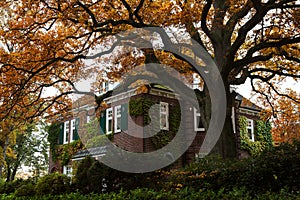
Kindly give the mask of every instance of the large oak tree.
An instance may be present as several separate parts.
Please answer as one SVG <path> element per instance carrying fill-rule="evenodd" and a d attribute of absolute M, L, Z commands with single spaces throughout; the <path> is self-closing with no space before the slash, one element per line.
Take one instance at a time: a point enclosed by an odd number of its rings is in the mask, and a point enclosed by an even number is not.
<path fill-rule="evenodd" d="M 227 101 L 227 115 L 224 127 L 216 150 L 226 157 L 236 156 L 235 137 L 232 132 L 230 115 L 233 104 L 234 94 L 230 93 L 230 86 L 243 84 L 246 79 L 250 79 L 254 90 L 260 92 L 262 88 L 267 88 L 281 95 L 280 89 L 275 85 L 286 77 L 300 79 L 299 52 L 300 33 L 299 28 L 300 4 L 295 0 L 249 0 L 245 1 L 221 0 L 209 0 L 205 1 L 181 0 L 166 1 L 162 0 L 39 0 L 32 1 L 24 0 L 15 1 L 8 0 L 2 0 L 0 5 L 6 17 L 2 22 L 0 33 L 1 40 L 4 45 L 0 53 L 1 73 L 0 82 L 1 104 L 1 121 L 14 112 L 21 112 L 25 113 L 23 117 L 35 118 L 54 106 L 56 111 L 65 109 L 70 102 L 66 95 L 76 91 L 73 84 L 77 79 L 86 77 L 89 73 L 79 73 L 84 71 L 84 62 L 89 52 L 100 45 L 109 47 L 108 52 L 117 45 L 112 45 L 112 36 L 123 31 L 135 28 L 150 27 L 163 27 L 165 31 L 162 36 L 162 43 L 174 41 L 163 36 L 170 29 L 178 31 L 178 38 L 192 38 L 207 51 L 215 62 L 221 74 L 226 91 Z M 187 60 L 170 52 L 163 52 L 155 48 L 145 50 L 140 54 L 115 55 L 113 64 L 106 65 L 102 72 L 112 77 L 121 77 L 128 67 L 152 62 L 171 64 L 184 72 L 196 70 Z M 205 86 L 201 94 L 201 105 L 205 124 L 210 120 L 210 102 L 208 90 Z M 61 93 L 53 97 L 43 97 L 43 92 L 50 87 L 57 87 Z M 25 108 L 35 106 L 34 112 L 23 112 Z"/>

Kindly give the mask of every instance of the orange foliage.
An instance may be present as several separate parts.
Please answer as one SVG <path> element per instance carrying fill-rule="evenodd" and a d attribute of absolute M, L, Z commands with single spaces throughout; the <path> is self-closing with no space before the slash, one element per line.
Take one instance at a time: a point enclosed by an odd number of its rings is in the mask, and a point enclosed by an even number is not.
<path fill-rule="evenodd" d="M 300 54 L 299 41 L 299 4 L 297 0 L 285 1 L 257 1 L 209 0 L 205 1 L 195 0 L 184 1 L 146 0 L 40 0 L 21 0 L 17 1 L 7 0 L 1 0 L 0 5 L 2 17 L 0 21 L 0 72 L 1 120 L 18 112 L 18 117 L 34 119 L 46 112 L 50 115 L 54 115 L 58 112 L 63 112 L 70 108 L 72 102 L 68 95 L 75 91 L 74 82 L 83 79 L 87 79 L 92 74 L 98 73 L 97 81 L 101 83 L 108 79 L 119 80 L 132 68 L 144 64 L 146 51 L 141 50 L 134 53 L 124 53 L 122 48 L 109 52 L 116 42 L 123 43 L 113 36 L 123 31 L 137 28 L 154 26 L 163 28 L 169 35 L 173 45 L 180 48 L 182 43 L 187 44 L 187 51 L 184 55 L 195 58 L 199 65 L 204 63 L 195 56 L 201 50 L 188 48 L 192 38 L 206 50 L 215 61 L 224 81 L 225 87 L 229 91 L 230 85 L 238 85 L 244 83 L 247 78 L 268 83 L 272 91 L 278 89 L 275 85 L 287 76 L 299 80 L 300 72 L 299 60 Z M 157 62 L 171 66 L 183 74 L 189 75 L 195 70 L 186 60 L 171 52 L 165 52 L 153 47 Z M 94 58 L 91 53 L 99 50 L 99 46 L 105 49 L 98 54 L 97 66 L 87 68 L 84 60 L 88 58 Z M 44 93 L 56 87 L 57 94 L 51 95 Z M 97 91 L 99 84 L 95 83 L 93 90 Z M 264 91 L 263 86 L 256 91 Z"/>

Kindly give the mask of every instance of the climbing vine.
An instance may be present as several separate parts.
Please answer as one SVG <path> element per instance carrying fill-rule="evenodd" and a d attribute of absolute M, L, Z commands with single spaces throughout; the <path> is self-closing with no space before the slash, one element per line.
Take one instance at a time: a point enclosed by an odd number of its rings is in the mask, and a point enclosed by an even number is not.
<path fill-rule="evenodd" d="M 149 111 L 152 105 L 156 104 L 156 102 L 146 97 L 140 97 L 142 98 L 132 99 L 129 102 L 129 112 L 130 116 L 135 117 L 140 116 L 144 116 L 144 125 L 146 125 L 150 123 Z"/>
<path fill-rule="evenodd" d="M 129 113 L 131 117 L 143 116 L 144 120 L 144 126 L 148 125 L 152 120 L 152 126 L 160 127 L 159 126 L 159 107 L 155 107 L 154 105 L 160 103 L 145 97 L 140 97 L 142 98 L 132 99 L 129 102 Z M 154 146 L 154 148 L 158 149 L 161 148 L 169 143 L 173 138 L 176 134 L 178 130 L 180 124 L 181 116 L 180 108 L 178 104 L 173 104 L 175 105 L 170 105 L 169 109 L 171 114 L 169 114 L 169 130 L 161 130 L 153 136 L 150 138 L 151 142 Z M 151 114 L 151 119 L 149 115 L 149 114 L 151 106 L 154 106 L 152 112 L 156 112 L 153 114 Z M 157 131 L 156 129 L 152 127 L 154 129 L 148 129 L 145 131 Z"/>
<path fill-rule="evenodd" d="M 270 122 L 265 122 L 261 120 L 259 120 L 255 121 L 255 127 L 254 132 L 255 140 L 254 142 L 250 140 L 247 129 L 247 119 L 245 116 L 241 116 L 239 119 L 240 134 L 241 142 L 241 149 L 243 149 L 247 151 L 252 155 L 257 155 L 263 151 L 264 150 L 271 147 L 273 142 L 272 139 L 271 130 L 271 126 Z"/>
<path fill-rule="evenodd" d="M 58 146 L 58 139 L 60 131 L 60 123 L 52 123 L 51 125 L 47 127 L 48 136 L 48 140 L 50 148 L 52 159 L 55 163 L 58 157 L 58 152 L 57 154 Z"/>
<path fill-rule="evenodd" d="M 48 141 L 50 144 L 50 148 L 52 159 L 55 163 L 58 160 L 62 162 L 62 165 L 67 165 L 76 152 L 84 148 L 84 146 L 80 140 L 77 140 L 67 144 L 61 145 L 58 142 L 59 135 L 60 131 L 60 123 L 52 123 L 48 128 Z"/>
<path fill-rule="evenodd" d="M 76 141 L 71 142 L 67 144 L 61 145 L 58 148 L 58 152 L 57 150 L 58 155 L 58 159 L 60 160 L 62 165 L 68 165 L 69 162 L 72 158 L 78 151 L 83 149 L 84 146 L 80 140 L 76 140 Z"/>

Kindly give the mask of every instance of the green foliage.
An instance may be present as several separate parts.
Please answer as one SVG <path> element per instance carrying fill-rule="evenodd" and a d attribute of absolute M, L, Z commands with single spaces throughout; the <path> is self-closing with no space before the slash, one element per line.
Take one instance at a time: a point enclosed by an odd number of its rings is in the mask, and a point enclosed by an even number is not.
<path fill-rule="evenodd" d="M 148 125 L 151 122 L 155 124 L 152 124 L 152 128 L 156 126 L 158 127 L 159 125 L 159 110 L 155 110 L 160 108 L 154 108 L 155 111 L 152 110 L 151 117 L 149 116 L 150 108 L 156 104 L 159 105 L 158 103 L 146 97 L 140 97 L 142 98 L 135 99 L 131 99 L 129 102 L 129 113 L 131 117 L 143 116 L 144 120 L 144 125 Z M 152 137 L 151 136 L 151 141 L 155 148 L 158 149 L 166 145 L 170 142 L 177 132 L 180 124 L 181 118 L 181 113 L 180 108 L 178 104 L 174 104 L 176 105 L 169 105 L 169 109 L 171 114 L 169 116 L 169 126 L 170 130 L 166 131 L 167 130 L 162 130 L 157 133 Z M 157 130 L 145 130 L 151 132 L 152 132 Z"/>
<path fill-rule="evenodd" d="M 35 188 L 37 196 L 27 197 L 21 195 L 31 195 L 32 187 L 29 182 L 20 181 L 2 184 L 1 191 L 6 188 L 6 195 L 2 195 L 0 199 L 92 199 L 181 199 L 275 199 L 300 199 L 300 155 L 299 151 L 300 147 L 300 142 L 295 141 L 293 144 L 286 144 L 263 151 L 260 155 L 241 160 L 225 160 L 219 156 L 213 155 L 200 159 L 183 169 L 164 169 L 149 173 L 139 174 L 132 174 L 121 172 L 111 169 L 92 158 L 89 157 L 79 163 L 75 178 L 75 182 L 70 191 L 70 179 L 63 175 L 57 174 L 48 175 L 40 179 Z M 76 191 L 82 193 L 70 193 Z"/>
<path fill-rule="evenodd" d="M 82 193 L 86 194 L 91 192 L 98 193 L 105 193 L 114 191 L 118 191 L 121 189 L 128 191 L 140 187 L 152 187 L 156 186 L 153 183 L 154 177 L 160 178 L 159 173 L 155 172 L 142 174 L 133 174 L 119 171 L 108 167 L 102 163 L 90 157 L 87 157 L 79 163 L 76 172 L 74 179 L 74 183 L 77 189 Z"/>
<path fill-rule="evenodd" d="M 169 130 L 162 130 L 160 131 L 152 137 L 151 136 L 151 141 L 156 149 L 159 149 L 165 146 L 171 141 L 178 131 L 179 125 L 180 127 L 181 115 L 180 106 L 176 104 L 174 105 L 170 105 L 169 125 Z M 178 146 L 180 146 L 179 143 Z"/>
<path fill-rule="evenodd" d="M 48 144 L 46 139 L 47 135 L 43 128 L 45 127 L 43 121 L 38 124 L 32 123 L 26 123 L 22 129 L 16 129 L 15 132 L 16 133 L 15 138 L 15 142 L 9 147 L 11 153 L 7 154 L 5 161 L 5 170 L 3 175 L 7 181 L 13 181 L 21 165 L 29 167 L 30 171 L 36 176 L 41 175 L 48 169 Z"/>
<path fill-rule="evenodd" d="M 102 146 L 106 145 L 106 141 L 107 141 L 106 139 L 107 135 L 96 135 L 98 136 L 94 136 L 94 137 L 89 139 L 85 145 L 86 148 L 90 148 Z"/>
<path fill-rule="evenodd" d="M 13 181 L 5 182 L 1 181 L 0 188 L 0 194 L 13 194 L 11 193 L 18 194 L 16 193 L 20 194 L 22 193 L 21 197 L 28 194 L 29 196 L 31 192 L 32 194 L 30 195 L 34 195 L 34 189 L 35 181 L 34 183 L 35 178 L 30 178 L 32 179 L 25 179 L 27 180 L 19 179 Z M 27 189 L 27 185 L 30 185 L 32 186 L 28 186 L 28 188 Z M 33 186 L 33 190 L 31 190 L 32 188 Z M 28 191 L 25 191 L 26 190 Z"/>
<path fill-rule="evenodd" d="M 242 115 L 239 119 L 240 134 L 241 142 L 241 148 L 248 151 L 251 155 L 257 155 L 261 153 L 262 151 L 271 147 L 273 143 L 272 139 L 271 130 L 271 125 L 269 121 L 265 122 L 261 120 L 259 120 L 255 121 L 255 127 L 254 132 L 255 140 L 254 142 L 250 140 L 247 129 L 247 118 L 243 116 Z"/>
<path fill-rule="evenodd" d="M 47 127 L 48 137 L 48 141 L 50 145 L 50 149 L 52 157 L 52 160 L 55 162 L 57 159 L 59 155 L 57 149 L 58 151 L 58 140 L 60 129 L 60 123 L 56 122 L 57 123 L 52 123 L 51 125 Z"/>
<path fill-rule="evenodd" d="M 177 174 L 177 176 L 173 177 L 173 183 L 176 181 L 184 186 L 190 186 L 194 188 L 202 189 L 204 188 L 216 190 L 223 188 L 227 190 L 244 187 L 250 192 L 254 194 L 263 193 L 268 191 L 277 192 L 286 187 L 294 191 L 300 191 L 300 152 L 299 154 L 300 144 L 298 141 L 293 144 L 286 144 L 266 150 L 257 156 L 238 161 L 230 160 L 217 159 L 208 157 L 201 160 L 197 163 L 193 163 L 184 171 L 182 176 L 181 171 L 172 174 Z"/>
<path fill-rule="evenodd" d="M 59 195 L 46 195 L 42 196 L 22 197 L 18 197 L 12 194 L 8 195 L 0 195 L 0 198 L 4 200 L 74 200 L 72 199 L 81 200 L 104 200 L 108 199 L 121 200 L 150 200 L 154 199 L 159 200 L 202 200 L 223 199 L 238 200 L 242 199 L 247 200 L 259 200 L 294 200 L 300 198 L 300 193 L 291 193 L 284 190 L 284 189 L 278 193 L 267 192 L 263 194 L 259 194 L 253 197 L 246 189 L 242 188 L 238 189 L 236 188 L 232 190 L 227 192 L 223 188 L 218 191 L 202 189 L 200 190 L 195 190 L 191 188 L 187 187 L 179 190 L 173 191 L 169 191 L 163 190 L 156 191 L 152 189 L 144 188 L 139 188 L 129 191 L 119 190 L 121 191 L 102 194 L 97 194 L 93 193 L 87 194 L 74 193 Z"/>
<path fill-rule="evenodd" d="M 154 102 L 154 101 L 146 97 L 142 97 L 140 98 L 134 99 L 130 99 L 129 104 L 129 112 L 130 116 L 135 117 L 140 116 L 144 116 L 144 123 L 145 125 L 149 124 L 150 120 L 150 118 L 148 114 L 151 107 L 152 106 L 157 103 Z"/>
<path fill-rule="evenodd" d="M 77 152 L 82 149 L 83 149 L 83 145 L 81 141 L 80 140 L 76 140 L 67 144 L 61 145 L 58 144 L 58 139 L 60 131 L 60 124 L 58 123 L 53 123 L 47 128 L 48 136 L 48 140 L 50 144 L 50 149 L 52 157 L 52 159 L 55 163 L 57 160 L 61 161 L 62 166 L 63 165 L 67 165 L 72 157 Z"/>
<path fill-rule="evenodd" d="M 269 121 L 265 122 L 261 120 L 257 120 L 255 124 L 255 132 L 257 140 L 263 142 L 267 148 L 273 145 L 273 143 L 271 131 L 272 127 L 270 122 Z"/>
<path fill-rule="evenodd" d="M 86 148 L 91 148 L 100 146 L 104 146 L 106 141 L 105 138 L 106 137 L 110 140 L 112 141 L 113 139 L 114 134 L 113 133 L 109 134 L 100 134 L 99 131 L 99 119 L 95 118 L 95 119 L 86 124 L 84 124 L 84 129 L 86 130 L 85 134 L 81 135 L 81 140 L 85 145 Z"/>
<path fill-rule="evenodd" d="M 83 149 L 84 146 L 80 140 L 77 140 L 67 144 L 61 145 L 58 147 L 57 152 L 58 156 L 57 157 L 61 162 L 61 163 L 63 166 L 68 165 L 68 164 L 72 158 L 79 150 Z"/>
<path fill-rule="evenodd" d="M 97 193 L 101 193 L 112 188 L 112 186 L 113 170 L 93 158 L 89 157 L 87 157 L 79 163 L 75 176 L 75 184 L 81 192 L 85 194 L 93 192 Z"/>
<path fill-rule="evenodd" d="M 162 130 L 160 131 L 152 137 L 151 136 L 151 141 L 156 149 L 159 149 L 165 146 L 171 141 L 174 136 L 170 131 Z"/>
<path fill-rule="evenodd" d="M 36 185 L 36 193 L 39 195 L 53 194 L 54 195 L 60 194 L 67 193 L 70 191 L 70 185 L 71 181 L 69 177 L 65 175 L 58 173 L 53 173 L 44 176 L 39 179 Z"/>
<path fill-rule="evenodd" d="M 24 196 L 34 196 L 35 194 L 35 185 L 32 183 L 28 183 L 26 184 L 22 184 L 17 190 L 16 188 L 15 195 L 15 196 L 19 197 Z"/>

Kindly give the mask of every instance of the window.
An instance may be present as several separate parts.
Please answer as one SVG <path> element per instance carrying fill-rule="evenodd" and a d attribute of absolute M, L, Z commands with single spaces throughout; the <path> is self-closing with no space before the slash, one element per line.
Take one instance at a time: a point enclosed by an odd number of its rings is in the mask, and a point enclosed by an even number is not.
<path fill-rule="evenodd" d="M 91 116 L 87 115 L 86 118 L 87 123 L 89 123 L 91 120 Z"/>
<path fill-rule="evenodd" d="M 169 114 L 168 103 L 164 102 L 160 102 L 160 128 L 163 130 L 169 130 L 169 123 L 168 119 L 169 115 L 168 117 Z"/>
<path fill-rule="evenodd" d="M 250 140 L 254 142 L 254 123 L 252 119 L 247 119 L 247 128 L 246 126 L 248 134 Z"/>
<path fill-rule="evenodd" d="M 109 89 L 109 83 L 107 82 L 104 83 L 104 89 L 106 93 Z"/>
<path fill-rule="evenodd" d="M 74 137 L 76 133 L 76 119 L 73 119 L 69 122 L 71 122 L 71 126 L 70 131 L 71 135 L 70 136 L 70 142 L 73 142 Z"/>
<path fill-rule="evenodd" d="M 63 166 L 63 174 L 68 175 L 66 176 L 71 177 L 72 175 L 72 167 L 70 166 Z"/>
<path fill-rule="evenodd" d="M 112 118 L 113 120 L 113 112 L 112 108 L 108 108 L 106 112 L 106 126 L 107 134 L 108 134 L 112 133 L 113 123 Z"/>
<path fill-rule="evenodd" d="M 71 122 L 68 121 L 64 122 L 64 127 L 63 142 L 65 144 L 69 143 L 68 142 L 70 130 L 70 123 Z"/>
<path fill-rule="evenodd" d="M 199 113 L 195 107 L 194 110 L 194 130 L 197 131 L 203 131 L 205 130 L 203 125 L 201 121 L 201 116 L 200 111 Z"/>
<path fill-rule="evenodd" d="M 121 105 L 117 106 L 116 105 L 114 112 L 114 132 L 116 133 L 121 131 Z"/>

